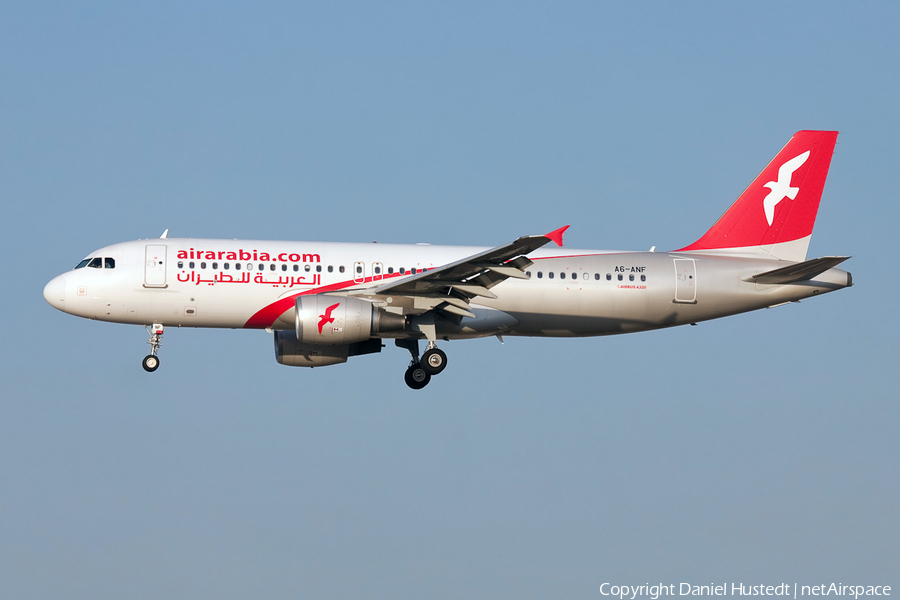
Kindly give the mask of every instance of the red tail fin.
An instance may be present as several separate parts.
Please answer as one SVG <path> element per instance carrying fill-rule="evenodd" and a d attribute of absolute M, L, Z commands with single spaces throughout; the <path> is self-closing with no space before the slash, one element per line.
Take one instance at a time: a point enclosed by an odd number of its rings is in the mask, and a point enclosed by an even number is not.
<path fill-rule="evenodd" d="M 838 132 L 828 131 L 800 131 L 795 134 L 785 146 L 715 224 L 698 241 L 678 251 L 767 257 L 787 260 L 804 261 L 835 145 Z"/>

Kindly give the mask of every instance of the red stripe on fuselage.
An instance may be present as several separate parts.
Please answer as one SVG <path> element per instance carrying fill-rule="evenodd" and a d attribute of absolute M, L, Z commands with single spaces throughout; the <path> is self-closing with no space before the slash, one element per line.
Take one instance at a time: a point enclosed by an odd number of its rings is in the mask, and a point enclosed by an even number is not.
<path fill-rule="evenodd" d="M 263 308 L 250 317 L 243 327 L 263 329 L 270 327 L 286 311 L 294 307 L 296 298 L 303 295 L 307 295 L 331 292 L 358 285 L 362 285 L 376 281 L 409 275 L 408 273 L 404 274 L 395 273 L 393 274 L 384 274 L 377 280 L 372 277 L 366 277 L 361 283 L 351 280 L 328 285 L 304 291 L 280 299 Z"/>
<path fill-rule="evenodd" d="M 412 273 L 394 273 L 381 275 L 381 279 L 377 280 L 372 277 L 366 277 L 361 283 L 351 280 L 328 285 L 296 293 L 278 300 L 259 310 L 244 324 L 243 328 L 255 328 L 264 329 L 269 327 L 285 312 L 294 307 L 296 298 L 303 295 L 309 295 L 336 291 L 357 285 L 362 285 L 377 281 L 412 275 Z M 531 260 L 541 260 L 596 256 L 601 256 L 605 254 L 617 254 L 615 253 L 598 253 L 596 254 L 564 255 L 547 257 L 535 257 Z"/>

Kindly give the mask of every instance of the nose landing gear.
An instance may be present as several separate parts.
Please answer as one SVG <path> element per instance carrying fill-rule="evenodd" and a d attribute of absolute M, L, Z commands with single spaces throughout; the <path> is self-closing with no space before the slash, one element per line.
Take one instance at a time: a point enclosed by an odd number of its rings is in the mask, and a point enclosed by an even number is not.
<path fill-rule="evenodd" d="M 159 368 L 160 361 L 157 355 L 159 347 L 161 346 L 161 341 L 164 331 L 164 326 L 161 324 L 154 324 L 147 330 L 150 334 L 150 338 L 147 343 L 151 345 L 151 353 L 143 359 L 142 364 L 145 371 L 149 372 L 153 372 Z"/>
<path fill-rule="evenodd" d="M 447 357 L 445 353 L 436 347 L 434 341 L 429 342 L 420 362 L 418 348 L 418 339 L 396 339 L 395 344 L 399 347 L 405 348 L 410 352 L 412 359 L 404 375 L 405 382 L 411 388 L 416 390 L 424 388 L 430 381 L 432 376 L 441 373 L 447 365 Z"/>

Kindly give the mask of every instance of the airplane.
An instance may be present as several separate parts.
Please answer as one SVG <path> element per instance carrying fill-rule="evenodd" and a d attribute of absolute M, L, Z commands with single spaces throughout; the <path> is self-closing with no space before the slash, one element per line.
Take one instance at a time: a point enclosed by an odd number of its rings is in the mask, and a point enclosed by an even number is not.
<path fill-rule="evenodd" d="M 838 131 L 801 131 L 796 133 L 712 227 L 698 240 L 677 250 L 634 252 L 563 249 L 564 226 L 544 235 L 525 236 L 498 247 L 171 238 L 164 232 L 160 238 L 117 243 L 90 253 L 72 270 L 53 278 L 42 291 L 47 302 L 61 311 L 89 319 L 139 325 L 148 329 L 151 350 L 141 363 L 148 373 L 159 368 L 158 350 L 166 327 L 259 328 L 273 333 L 276 362 L 287 366 L 318 367 L 344 363 L 351 357 L 380 352 L 388 338 L 412 355 L 404 376 L 408 387 L 420 390 L 447 367 L 448 357 L 437 345 L 439 341 L 498 336 L 577 337 L 621 334 L 685 325 L 797 301 L 852 286 L 851 274 L 835 267 L 850 257 L 828 256 L 807 260 L 807 252 Z M 419 340 L 428 344 L 420 356 Z"/>

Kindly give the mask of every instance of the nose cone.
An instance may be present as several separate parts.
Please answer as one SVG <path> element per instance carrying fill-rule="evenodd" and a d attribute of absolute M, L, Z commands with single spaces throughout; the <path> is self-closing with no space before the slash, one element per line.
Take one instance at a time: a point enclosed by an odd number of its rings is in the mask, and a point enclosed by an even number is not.
<path fill-rule="evenodd" d="M 43 291 L 43 295 L 45 299 L 50 305 L 59 310 L 65 311 L 65 300 L 66 282 L 63 275 L 54 278 L 46 285 Z"/>

